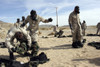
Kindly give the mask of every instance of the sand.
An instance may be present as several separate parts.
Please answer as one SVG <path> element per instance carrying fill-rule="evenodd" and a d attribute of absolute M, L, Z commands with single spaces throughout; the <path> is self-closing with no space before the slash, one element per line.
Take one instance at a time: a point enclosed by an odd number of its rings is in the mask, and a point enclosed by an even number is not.
<path fill-rule="evenodd" d="M 78 49 L 72 48 L 71 43 L 72 45 L 72 37 L 58 38 L 54 37 L 53 35 L 49 36 L 47 36 L 48 34 L 52 32 L 52 30 L 40 30 L 41 33 L 38 38 L 39 39 L 38 44 L 39 42 L 40 49 L 38 54 L 42 52 L 45 52 L 47 56 L 50 60 L 50 61 L 44 64 L 39 65 L 38 67 L 100 67 L 100 50 L 97 50 L 96 48 L 89 46 L 88 47 L 88 43 L 95 41 L 96 42 L 100 42 L 100 37 L 98 36 L 85 36 L 83 37 L 87 40 L 86 43 L 85 43 L 83 48 L 76 48 Z M 0 57 L 7 58 L 9 58 L 9 54 L 7 48 L 0 48 Z M 23 62 L 27 62 L 29 61 L 29 57 L 23 57 L 21 56 L 16 53 L 15 52 L 16 57 L 16 60 L 19 61 Z M 92 27 L 94 28 L 88 27 L 87 31 L 86 29 L 86 34 L 95 34 L 96 32 L 96 28 Z M 64 30 L 64 35 L 69 36 L 67 35 L 71 35 L 70 29 L 66 28 Z M 3 41 L 5 41 L 5 36 L 0 39 L 1 43 Z M 42 38 L 43 35 L 44 37 L 46 36 L 49 38 Z"/>

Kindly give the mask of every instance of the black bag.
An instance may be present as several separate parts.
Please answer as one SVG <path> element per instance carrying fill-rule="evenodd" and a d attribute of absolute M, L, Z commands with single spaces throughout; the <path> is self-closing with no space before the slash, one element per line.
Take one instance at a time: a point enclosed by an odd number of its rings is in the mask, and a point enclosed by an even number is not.
<path fill-rule="evenodd" d="M 30 58 L 31 63 L 32 62 L 36 62 L 40 64 L 46 63 L 48 60 L 49 62 L 49 60 L 44 52 L 43 51 L 40 55 L 39 53 L 39 56 L 37 56 Z"/>

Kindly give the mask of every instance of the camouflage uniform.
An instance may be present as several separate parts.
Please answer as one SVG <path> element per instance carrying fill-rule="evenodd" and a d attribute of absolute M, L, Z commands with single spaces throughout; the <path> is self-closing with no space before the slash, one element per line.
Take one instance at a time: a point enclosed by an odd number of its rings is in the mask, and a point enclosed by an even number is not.
<path fill-rule="evenodd" d="M 69 15 L 69 19 L 68 19 L 71 30 L 73 38 L 73 42 L 79 41 L 82 42 L 82 28 L 81 28 L 79 15 L 78 13 L 77 15 L 74 11 Z"/>
<path fill-rule="evenodd" d="M 11 48 L 16 48 L 14 47 L 18 45 L 14 44 L 14 41 L 13 41 L 15 37 L 14 36 L 16 32 L 21 32 L 25 35 L 25 39 L 27 39 L 28 43 L 27 44 L 30 48 L 31 46 L 31 38 L 29 34 L 29 32 L 27 32 L 25 28 L 18 28 L 14 26 L 14 27 L 11 28 L 8 32 L 6 37 L 6 41 L 4 42 L 6 42 L 6 46 L 7 46 L 10 52 L 12 52 Z"/>
<path fill-rule="evenodd" d="M 39 24 L 40 22 L 49 23 L 44 21 L 47 20 L 37 15 L 36 20 L 37 21 L 32 20 L 30 16 L 31 15 L 27 16 L 27 17 L 25 21 L 25 26 L 29 21 L 29 25 L 27 29 L 30 33 L 31 39 L 33 41 L 37 41 L 38 31 L 39 28 Z"/>
<path fill-rule="evenodd" d="M 23 55 L 28 51 L 29 47 L 33 46 L 31 44 L 31 38 L 29 34 L 26 30 L 25 28 L 18 28 L 14 26 L 15 27 L 13 27 L 8 31 L 5 42 L 6 42 L 6 45 L 9 51 L 9 56 L 10 54 L 9 58 L 12 60 L 14 60 L 14 57 L 13 52 L 16 52 L 22 55 Z M 26 41 L 23 42 L 19 42 L 18 40 L 17 44 L 15 41 L 14 43 L 15 35 L 16 32 L 22 32 L 24 35 L 25 39 L 24 40 Z M 27 40 L 27 44 L 26 42 Z M 33 49 L 32 51 L 34 51 Z M 20 46 L 22 47 L 19 47 Z"/>
<path fill-rule="evenodd" d="M 25 26 L 29 21 L 29 25 L 27 29 L 28 30 L 31 37 L 32 45 L 34 46 L 32 46 L 34 50 L 32 53 L 33 54 L 35 54 L 36 55 L 38 51 L 39 47 L 37 41 L 38 41 L 37 36 L 38 38 L 38 34 L 39 24 L 41 21 L 45 23 L 46 23 L 50 22 L 45 20 L 48 20 L 41 17 L 38 15 L 36 16 L 36 20 L 32 20 L 31 16 L 29 14 L 25 20 L 25 24 L 24 22 Z"/>
<path fill-rule="evenodd" d="M 86 23 L 83 22 L 81 26 L 82 26 L 82 32 L 85 37 L 85 31 L 87 27 Z"/>
<path fill-rule="evenodd" d="M 97 36 L 100 30 L 100 21 L 97 25 L 97 34 L 96 32 Z"/>

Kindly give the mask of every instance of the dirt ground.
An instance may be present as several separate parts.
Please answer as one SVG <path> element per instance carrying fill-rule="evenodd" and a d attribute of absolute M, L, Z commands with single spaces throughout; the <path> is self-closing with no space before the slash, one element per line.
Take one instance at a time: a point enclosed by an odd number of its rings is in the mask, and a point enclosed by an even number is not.
<path fill-rule="evenodd" d="M 45 52 L 47 56 L 47 57 L 51 60 L 47 62 L 47 63 L 39 65 L 38 67 L 100 67 L 100 50 L 97 50 L 96 48 L 89 46 L 88 47 L 88 43 L 95 41 L 96 42 L 100 42 L 100 37 L 98 36 L 85 36 L 83 37 L 87 40 L 86 43 L 85 43 L 83 48 L 76 48 L 78 49 L 72 48 L 72 37 L 57 38 L 52 35 L 48 36 L 48 34 L 52 32 L 52 28 L 51 30 L 40 30 L 41 33 L 38 38 L 39 39 L 38 44 L 39 42 L 40 49 L 38 54 L 42 52 Z M 9 58 L 9 54 L 7 48 L 0 48 L 0 57 L 7 58 Z M 27 62 L 29 61 L 29 57 L 23 57 L 19 55 L 16 53 L 15 52 L 16 60 L 19 61 L 23 62 Z M 92 27 L 88 27 L 87 31 L 86 29 L 86 34 L 95 34 L 96 32 L 96 28 Z M 62 31 L 64 31 L 64 34 L 62 34 L 66 36 L 71 35 L 70 29 L 66 28 Z M 1 43 L 3 41 L 5 41 L 5 37 L 0 39 Z M 47 38 L 42 38 L 44 37 L 49 37 Z"/>

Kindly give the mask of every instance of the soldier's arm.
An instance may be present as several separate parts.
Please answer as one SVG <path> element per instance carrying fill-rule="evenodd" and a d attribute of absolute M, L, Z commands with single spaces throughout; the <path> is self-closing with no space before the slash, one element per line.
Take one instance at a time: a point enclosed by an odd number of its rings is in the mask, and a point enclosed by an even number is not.
<path fill-rule="evenodd" d="M 69 19 L 68 20 L 70 29 L 72 29 L 72 17 L 73 16 L 69 15 Z"/>
<path fill-rule="evenodd" d="M 40 21 L 42 21 L 44 23 L 48 23 L 53 21 L 53 19 L 52 18 L 44 19 L 44 18 L 39 16 Z"/>
<path fill-rule="evenodd" d="M 28 45 L 30 48 L 31 46 L 31 38 L 29 34 L 27 35 Z"/>
<path fill-rule="evenodd" d="M 23 33 L 25 36 L 28 42 L 27 46 L 28 45 L 30 48 L 31 46 L 31 38 L 28 31 L 25 30 L 27 29 L 23 29 Z"/>
<path fill-rule="evenodd" d="M 6 43 L 7 48 L 11 51 L 13 51 L 10 49 L 14 48 L 14 47 L 11 42 L 11 39 L 12 35 L 11 34 L 13 33 L 8 33 L 5 41 Z"/>

